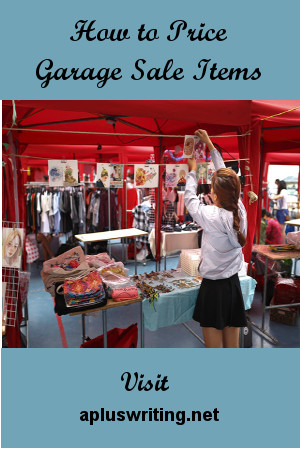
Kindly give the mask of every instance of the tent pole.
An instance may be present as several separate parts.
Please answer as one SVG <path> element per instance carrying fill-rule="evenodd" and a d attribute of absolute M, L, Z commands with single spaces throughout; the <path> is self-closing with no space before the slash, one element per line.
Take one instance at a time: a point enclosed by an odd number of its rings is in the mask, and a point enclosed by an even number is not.
<path fill-rule="evenodd" d="M 263 193 L 262 190 L 263 182 L 262 184 L 263 179 L 264 151 L 264 142 L 262 137 L 260 140 L 260 149 L 261 149 L 260 153 L 260 157 L 259 178 L 259 184 L 258 197 L 257 218 L 257 224 L 260 224 L 261 220 L 262 201 L 263 201 L 262 197 Z M 260 234 L 260 228 L 258 231 L 258 226 L 256 226 L 256 231 L 255 242 L 259 244 Z"/>
<path fill-rule="evenodd" d="M 17 178 L 18 180 L 17 171 L 17 166 L 16 162 L 17 150 L 12 137 L 12 133 L 9 133 L 8 136 L 9 143 L 11 147 L 12 151 L 11 154 L 12 158 L 13 174 L 14 174 L 13 179 L 14 198 L 15 210 L 15 221 L 19 223 L 19 214 L 18 193 L 18 185 Z"/>
<path fill-rule="evenodd" d="M 161 263 L 160 244 L 160 233 L 161 231 L 159 226 L 160 222 L 159 220 L 160 210 L 160 201 L 162 188 L 161 183 L 161 166 L 159 166 L 158 190 L 157 201 L 156 209 L 157 213 L 157 245 L 158 245 L 157 249 L 159 249 L 158 272 L 161 268 Z M 159 164 L 161 163 L 162 147 L 162 139 L 160 136 L 159 141 Z"/>
<path fill-rule="evenodd" d="M 283 126 L 281 127 L 263 127 L 262 131 L 267 130 L 272 130 L 287 129 L 299 129 L 300 127 L 300 126 Z"/>

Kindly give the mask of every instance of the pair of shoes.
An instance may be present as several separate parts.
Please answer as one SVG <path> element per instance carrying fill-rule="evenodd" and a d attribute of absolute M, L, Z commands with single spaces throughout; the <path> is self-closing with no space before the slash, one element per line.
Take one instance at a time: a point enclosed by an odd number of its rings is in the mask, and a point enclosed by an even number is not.
<path fill-rule="evenodd" d="M 161 229 L 162 231 L 167 232 L 173 232 L 174 230 L 174 228 L 170 225 L 164 225 Z"/>
<path fill-rule="evenodd" d="M 182 230 L 180 226 L 179 225 L 175 225 L 174 230 L 174 232 L 181 232 Z"/>

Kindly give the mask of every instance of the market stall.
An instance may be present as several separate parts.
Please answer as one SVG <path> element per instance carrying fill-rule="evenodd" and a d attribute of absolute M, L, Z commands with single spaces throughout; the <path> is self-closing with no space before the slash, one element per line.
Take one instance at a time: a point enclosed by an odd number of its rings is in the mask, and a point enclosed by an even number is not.
<path fill-rule="evenodd" d="M 199 126 L 206 129 L 222 153 L 224 159 L 237 162 L 242 178 L 243 200 L 248 216 L 248 237 L 244 252 L 245 260 L 249 263 L 254 237 L 258 238 L 263 187 L 263 181 L 266 177 L 268 164 L 280 157 L 280 161 L 286 160 L 286 155 L 292 155 L 295 164 L 299 153 L 300 132 L 299 117 L 299 101 L 147 101 L 147 108 L 144 101 L 3 101 L 4 182 L 3 217 L 5 221 L 14 221 L 25 228 L 29 216 L 32 233 L 40 231 L 35 207 L 39 199 L 54 198 L 58 192 L 51 186 L 28 186 L 33 172 L 41 171 L 41 176 L 48 174 L 48 160 L 64 163 L 68 161 L 77 162 L 75 180 L 78 185 L 63 190 L 63 195 L 72 206 L 73 198 L 78 212 L 78 221 L 71 206 L 69 218 L 64 218 L 67 232 L 73 235 L 96 231 L 126 229 L 132 211 L 141 204 L 137 194 L 129 198 L 129 181 L 124 174 L 137 174 L 133 165 L 145 167 L 145 163 L 155 164 L 157 180 L 149 196 L 153 215 L 151 227 L 144 231 L 146 235 L 152 231 L 157 270 L 162 256 L 179 249 L 196 247 L 196 231 L 191 230 L 188 235 L 193 237 L 193 245 L 182 238 L 184 232 L 179 232 L 181 243 L 175 240 L 177 231 L 173 228 L 170 234 L 161 227 L 169 227 L 167 208 L 170 204 L 178 215 L 179 205 L 172 199 L 166 201 L 166 168 L 172 164 L 184 168 L 182 154 L 176 147 L 183 144 L 186 135 L 192 135 Z M 113 192 L 95 184 L 96 164 L 122 166 L 121 185 Z M 105 206 L 102 214 L 94 214 L 89 205 L 82 207 L 83 215 L 91 211 L 90 223 L 79 217 L 79 206 L 88 192 L 91 202 L 101 196 L 100 204 Z M 14 346 L 20 346 L 17 328 L 8 327 L 8 341 Z M 258 201 L 251 201 L 252 192 L 258 194 Z M 149 244 L 140 238 L 142 248 Z M 25 251 L 21 267 L 25 268 Z M 116 211 L 111 214 L 112 204 Z M 27 203 L 23 201 L 26 194 Z"/>

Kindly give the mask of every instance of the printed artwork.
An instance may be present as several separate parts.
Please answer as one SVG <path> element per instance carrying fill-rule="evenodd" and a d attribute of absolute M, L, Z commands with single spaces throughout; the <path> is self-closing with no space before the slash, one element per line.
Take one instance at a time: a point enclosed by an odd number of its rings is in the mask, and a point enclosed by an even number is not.
<path fill-rule="evenodd" d="M 110 176 L 111 168 L 110 164 L 106 163 L 97 163 L 97 168 L 96 181 L 97 187 L 101 187 L 108 188 L 110 187 Z"/>
<path fill-rule="evenodd" d="M 199 183 L 204 184 L 208 183 L 208 164 L 206 163 L 197 163 L 197 178 Z"/>
<path fill-rule="evenodd" d="M 186 164 L 167 164 L 166 166 L 166 170 L 165 187 L 175 187 L 178 185 L 185 185 L 186 181 L 186 176 L 188 172 L 188 165 Z"/>
<path fill-rule="evenodd" d="M 135 165 L 134 168 L 134 186 L 137 188 L 153 188 L 158 187 L 159 164 L 152 164 L 150 165 Z"/>
<path fill-rule="evenodd" d="M 12 268 L 21 268 L 21 260 L 23 247 L 24 237 L 24 229 L 20 228 L 2 228 L 2 266 Z"/>
<path fill-rule="evenodd" d="M 207 184 L 211 184 L 213 175 L 214 175 L 215 169 L 214 164 L 211 162 L 209 162 L 207 168 Z"/>
<path fill-rule="evenodd" d="M 55 160 L 48 160 L 49 186 L 71 186 L 78 183 L 78 161 L 74 160 L 61 161 Z"/>
<path fill-rule="evenodd" d="M 60 161 L 54 160 L 48 160 L 48 166 L 49 182 L 49 186 L 63 186 L 63 165 Z"/>
<path fill-rule="evenodd" d="M 186 135 L 185 137 L 183 151 L 183 158 L 192 158 L 194 154 L 195 144 L 195 137 L 192 135 Z"/>
<path fill-rule="evenodd" d="M 111 172 L 110 173 L 110 187 L 118 188 L 122 188 L 123 187 L 124 171 L 124 166 L 121 164 L 115 164 L 117 165 L 111 164 L 110 167 Z"/>
<path fill-rule="evenodd" d="M 206 155 L 205 151 L 206 147 L 206 144 L 202 142 L 200 138 L 198 136 L 194 136 L 195 143 L 194 152 L 194 156 L 197 161 L 200 160 L 206 160 Z"/>
<path fill-rule="evenodd" d="M 64 186 L 73 185 L 78 183 L 78 161 L 74 160 L 69 160 L 62 164 L 64 164 L 64 175 L 63 182 Z"/>

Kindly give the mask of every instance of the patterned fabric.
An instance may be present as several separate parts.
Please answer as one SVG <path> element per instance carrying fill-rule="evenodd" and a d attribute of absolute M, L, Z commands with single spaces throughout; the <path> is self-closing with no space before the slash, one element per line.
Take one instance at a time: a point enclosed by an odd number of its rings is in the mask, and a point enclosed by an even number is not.
<path fill-rule="evenodd" d="M 64 295 L 66 299 L 75 298 L 89 297 L 93 297 L 98 294 L 100 289 L 102 286 L 102 281 L 100 276 L 97 271 L 94 271 L 89 274 L 77 280 L 65 280 L 63 290 L 64 288 Z"/>
<path fill-rule="evenodd" d="M 282 242 L 282 234 L 280 225 L 277 220 L 273 219 L 269 219 L 265 234 L 266 238 L 266 243 L 269 244 L 281 244 Z"/>
<path fill-rule="evenodd" d="M 26 304 L 28 292 L 29 287 L 30 275 L 31 275 L 30 272 L 22 271 L 20 271 L 19 287 L 19 291 L 22 305 Z"/>
<path fill-rule="evenodd" d="M 26 236 L 25 241 L 25 247 L 27 256 L 27 260 L 26 260 L 29 264 L 35 261 L 39 258 L 39 254 L 38 247 L 28 236 Z"/>
<path fill-rule="evenodd" d="M 101 278 L 97 271 L 94 271 L 89 274 L 77 280 L 65 280 L 63 287 L 65 302 L 66 300 L 66 306 L 70 307 L 73 306 L 77 306 L 90 305 L 98 302 L 105 297 L 105 293 Z"/>
<path fill-rule="evenodd" d="M 149 220 L 147 215 L 142 206 L 143 205 L 137 205 L 132 211 L 134 218 L 133 226 L 138 229 L 149 232 L 148 231 L 149 227 Z M 137 237 L 136 240 L 137 242 L 148 243 L 148 236 L 140 236 L 142 237 Z"/>
<path fill-rule="evenodd" d="M 135 299 L 139 297 L 138 291 L 136 286 L 126 286 L 128 287 L 123 287 L 119 288 L 109 289 L 110 297 L 115 301 L 123 301 L 128 300 Z"/>
<path fill-rule="evenodd" d="M 81 263 L 85 262 L 85 258 L 84 253 L 81 247 L 78 246 L 56 257 L 44 262 L 43 267 L 43 271 L 47 273 L 51 271 L 56 268 L 60 268 L 66 270 L 72 270 L 78 267 Z"/>

